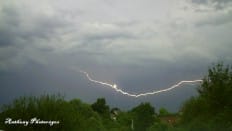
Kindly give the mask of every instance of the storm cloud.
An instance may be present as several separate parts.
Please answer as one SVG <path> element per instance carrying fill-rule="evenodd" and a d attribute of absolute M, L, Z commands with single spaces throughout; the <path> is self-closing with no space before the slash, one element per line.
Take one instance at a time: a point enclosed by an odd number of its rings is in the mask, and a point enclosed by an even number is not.
<path fill-rule="evenodd" d="M 216 10 L 222 10 L 226 8 L 231 7 L 232 3 L 232 1 L 230 0 L 191 0 L 191 2 L 197 5 L 201 5 L 202 7 L 202 5 L 208 7 L 210 7 Z"/>

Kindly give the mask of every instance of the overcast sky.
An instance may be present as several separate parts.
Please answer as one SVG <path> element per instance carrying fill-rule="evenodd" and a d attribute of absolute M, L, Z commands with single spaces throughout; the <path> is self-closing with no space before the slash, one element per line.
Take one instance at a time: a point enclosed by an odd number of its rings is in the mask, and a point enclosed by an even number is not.
<path fill-rule="evenodd" d="M 90 73 L 93 78 L 99 80 L 117 84 L 122 89 L 132 93 L 144 92 L 153 90 L 166 88 L 182 80 L 187 80 L 200 79 L 207 74 L 207 68 L 213 64 L 222 61 L 228 64 L 232 64 L 232 0 L 180 0 L 176 1 L 170 0 L 59 0 L 0 0 L 0 104 L 9 102 L 15 98 L 24 95 L 36 95 L 46 93 L 59 93 L 64 94 L 67 99 L 79 98 L 88 103 L 94 102 L 99 97 L 105 97 L 110 105 L 127 109 L 141 102 L 146 101 L 151 102 L 156 108 L 165 107 L 171 110 L 177 110 L 183 101 L 196 93 L 195 87 L 189 85 L 161 94 L 138 98 L 137 99 L 129 97 L 116 93 L 112 90 L 95 84 L 88 81 L 84 75 L 72 69 L 81 69 Z"/>

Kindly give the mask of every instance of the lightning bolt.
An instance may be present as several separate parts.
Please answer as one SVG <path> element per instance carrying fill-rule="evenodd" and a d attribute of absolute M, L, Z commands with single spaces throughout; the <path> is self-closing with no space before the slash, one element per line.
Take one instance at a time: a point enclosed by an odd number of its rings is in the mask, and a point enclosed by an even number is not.
<path fill-rule="evenodd" d="M 107 86 L 113 89 L 117 92 L 122 93 L 120 94 L 126 95 L 132 97 L 137 97 L 135 98 L 143 96 L 152 95 L 160 93 L 169 91 L 174 89 L 181 85 L 186 83 L 190 83 L 190 84 L 198 82 L 198 83 L 203 82 L 202 80 L 198 80 L 186 81 L 180 81 L 180 82 L 176 84 L 171 86 L 171 87 L 165 89 L 159 90 L 155 90 L 150 92 L 135 94 L 129 93 L 118 88 L 116 84 L 111 84 L 104 82 L 95 80 L 90 77 L 88 73 L 84 71 L 79 71 L 84 74 L 85 74 L 89 81 L 99 84 Z"/>

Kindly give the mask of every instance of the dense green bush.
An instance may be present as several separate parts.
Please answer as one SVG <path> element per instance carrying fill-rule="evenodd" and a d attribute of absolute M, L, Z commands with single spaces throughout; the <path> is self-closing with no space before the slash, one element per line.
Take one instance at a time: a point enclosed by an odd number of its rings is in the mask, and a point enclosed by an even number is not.
<path fill-rule="evenodd" d="M 63 97 L 52 95 L 54 96 L 45 95 L 38 97 L 21 97 L 17 99 L 11 104 L 3 107 L 2 111 L 0 114 L 0 129 L 9 130 L 81 130 L 85 129 L 86 131 L 90 131 L 94 129 L 99 131 L 104 130 L 103 126 L 101 122 L 100 118 L 97 113 L 94 112 L 89 105 L 83 103 L 79 100 L 73 100 L 69 102 L 65 101 Z M 48 120 L 59 121 L 60 123 L 52 126 L 48 125 L 30 124 L 28 126 L 20 125 L 14 125 L 4 124 L 6 118 L 12 118 L 12 120 L 19 120 L 17 119 L 25 120 L 29 120 L 35 117 L 41 120 Z"/>
<path fill-rule="evenodd" d="M 228 131 L 232 129 L 232 95 L 232 70 L 229 66 L 225 66 L 221 63 L 215 65 L 208 70 L 208 74 L 203 80 L 203 81 L 202 85 L 198 88 L 199 96 L 191 98 L 190 100 L 186 101 L 182 109 L 183 113 L 181 122 L 184 126 L 190 130 L 202 130 L 217 131 L 219 130 Z"/>
<path fill-rule="evenodd" d="M 141 103 L 141 104 L 131 110 L 130 113 L 132 114 L 132 118 L 134 122 L 134 130 L 137 131 L 146 130 L 154 123 L 156 115 L 155 112 L 155 108 L 150 105 L 150 103 Z"/>

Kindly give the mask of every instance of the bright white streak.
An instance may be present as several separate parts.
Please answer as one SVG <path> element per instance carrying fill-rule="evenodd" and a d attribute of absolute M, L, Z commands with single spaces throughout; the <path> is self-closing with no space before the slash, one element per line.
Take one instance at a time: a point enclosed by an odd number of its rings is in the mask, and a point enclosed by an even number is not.
<path fill-rule="evenodd" d="M 130 96 L 133 97 L 139 97 L 143 96 L 152 95 L 164 92 L 169 91 L 175 88 L 176 88 L 181 85 L 185 83 L 191 83 L 202 82 L 202 80 L 198 80 L 186 81 L 181 81 L 178 83 L 168 88 L 160 90 L 143 93 L 137 94 L 132 94 L 122 90 L 116 87 L 118 86 L 116 84 L 112 84 L 114 85 L 108 83 L 95 80 L 90 77 L 88 73 L 84 71 L 80 71 L 80 72 L 85 74 L 89 81 L 100 84 L 105 85 L 110 87 L 116 91 L 124 95 Z"/>

